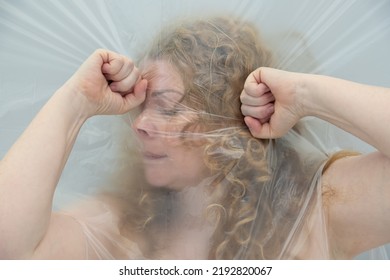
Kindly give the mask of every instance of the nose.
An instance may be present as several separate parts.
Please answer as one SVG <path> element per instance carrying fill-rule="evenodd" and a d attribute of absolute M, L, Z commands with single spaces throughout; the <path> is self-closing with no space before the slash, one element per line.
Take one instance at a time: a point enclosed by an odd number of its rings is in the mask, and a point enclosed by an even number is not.
<path fill-rule="evenodd" d="M 134 120 L 133 127 L 137 134 L 140 138 L 148 138 L 153 137 L 156 131 L 156 128 L 152 119 L 145 110 Z"/>

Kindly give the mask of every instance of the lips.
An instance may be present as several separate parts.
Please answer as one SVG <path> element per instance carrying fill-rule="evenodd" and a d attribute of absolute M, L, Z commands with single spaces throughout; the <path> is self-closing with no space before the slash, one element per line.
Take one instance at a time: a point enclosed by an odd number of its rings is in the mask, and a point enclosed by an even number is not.
<path fill-rule="evenodd" d="M 165 154 L 161 154 L 149 152 L 144 152 L 143 155 L 145 159 L 152 160 L 157 160 L 167 158 L 167 155 Z"/>

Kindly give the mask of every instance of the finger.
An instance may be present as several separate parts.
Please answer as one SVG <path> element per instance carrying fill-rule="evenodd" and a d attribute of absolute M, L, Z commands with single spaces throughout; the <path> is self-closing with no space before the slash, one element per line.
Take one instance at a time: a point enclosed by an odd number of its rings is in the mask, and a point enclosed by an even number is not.
<path fill-rule="evenodd" d="M 139 72 L 138 68 L 134 67 L 133 71 L 132 71 L 125 77 L 121 80 L 112 82 L 109 86 L 110 86 L 111 90 L 122 94 L 123 95 L 132 92 L 136 83 L 141 80 L 140 72 Z"/>
<path fill-rule="evenodd" d="M 258 120 L 250 117 L 245 117 L 244 120 L 250 131 L 252 135 L 253 136 L 260 139 L 270 139 L 275 138 L 273 134 L 269 123 L 268 122 L 263 124 Z"/>
<path fill-rule="evenodd" d="M 248 116 L 261 120 L 267 119 L 271 117 L 271 116 L 274 112 L 274 105 L 273 103 L 269 103 L 263 106 L 252 106 L 244 105 L 246 104 L 241 105 L 241 111 L 244 116 Z"/>
<path fill-rule="evenodd" d="M 117 55 L 111 54 L 107 59 L 102 66 L 102 73 L 106 76 L 112 76 L 118 73 L 122 68 L 124 63 L 119 59 L 119 55 Z"/>
<path fill-rule="evenodd" d="M 242 104 L 248 105 L 251 106 L 262 106 L 275 101 L 275 97 L 274 96 L 271 92 L 268 92 L 258 97 L 254 97 L 246 94 L 241 94 L 240 99 Z"/>
<path fill-rule="evenodd" d="M 141 81 L 136 84 L 134 88 L 134 92 L 129 94 L 124 97 L 126 103 L 129 110 L 136 107 L 137 106 L 144 102 L 146 97 L 147 81 L 146 79 L 142 79 Z"/>
<path fill-rule="evenodd" d="M 117 57 L 104 64 L 102 68 L 102 71 L 105 76 L 107 80 L 118 81 L 120 81 L 127 77 L 132 72 L 134 68 L 134 64 L 131 60 L 124 56 L 117 56 Z"/>
<path fill-rule="evenodd" d="M 261 67 L 251 72 L 246 81 L 251 83 L 255 83 L 260 84 L 261 82 Z"/>
<path fill-rule="evenodd" d="M 243 93 L 250 96 L 257 97 L 258 97 L 268 92 L 270 92 L 270 89 L 263 83 L 258 84 L 257 82 L 247 82 L 244 84 L 244 88 Z"/>
<path fill-rule="evenodd" d="M 259 138 L 258 135 L 260 135 L 261 127 L 262 126 L 258 119 L 256 119 L 248 116 L 244 118 L 244 121 L 247 126 L 249 129 L 253 137 Z"/>

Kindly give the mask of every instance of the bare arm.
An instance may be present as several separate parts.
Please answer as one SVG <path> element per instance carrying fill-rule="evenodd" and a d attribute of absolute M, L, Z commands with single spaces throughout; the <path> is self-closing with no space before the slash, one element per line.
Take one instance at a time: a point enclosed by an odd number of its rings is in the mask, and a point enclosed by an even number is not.
<path fill-rule="evenodd" d="M 390 89 L 386 88 L 365 85 L 331 77 L 316 75 L 296 73 L 267 68 L 259 68 L 250 75 L 247 80 L 241 96 L 242 104 L 242 111 L 245 116 L 245 120 L 254 136 L 260 138 L 277 138 L 283 135 L 302 118 L 306 116 L 315 116 L 331 123 L 349 132 L 375 147 L 386 156 L 390 156 L 390 142 L 386 140 L 390 138 L 390 130 L 384 129 L 384 125 L 390 121 L 390 115 L 387 108 L 390 103 Z"/>
<path fill-rule="evenodd" d="M 45 234 L 52 232 L 51 225 L 60 228 L 57 223 L 53 223 L 51 217 L 52 198 L 57 184 L 82 124 L 91 116 L 101 114 L 123 114 L 143 101 L 146 81 L 141 80 L 138 71 L 128 59 L 112 52 L 102 50 L 98 50 L 88 58 L 71 79 L 53 95 L 0 163 L 0 258 L 12 259 L 17 258 L 32 258 L 39 247 L 45 247 Z M 107 80 L 115 81 L 109 85 Z"/>
<path fill-rule="evenodd" d="M 329 197 L 324 197 L 325 206 L 327 210 L 329 229 L 329 240 L 335 258 L 351 258 L 365 251 L 390 242 L 390 130 L 386 128 L 390 120 L 390 114 L 388 108 L 390 104 L 390 89 L 366 85 L 324 76 L 312 76 L 319 80 L 309 84 L 305 98 L 308 104 L 303 106 L 310 109 L 306 114 L 315 116 L 327 121 L 349 132 L 375 147 L 378 151 L 370 154 L 345 158 L 337 161 L 325 172 L 323 179 L 323 187 L 326 193 L 334 194 Z"/>
<path fill-rule="evenodd" d="M 366 85 L 325 76 L 286 72 L 274 69 L 262 68 L 253 72 L 248 78 L 241 96 L 243 114 L 246 115 L 245 120 L 253 135 L 260 138 L 269 138 L 280 137 L 285 133 L 303 117 L 308 116 L 315 116 L 331 123 L 349 132 L 375 147 L 377 151 L 371 154 L 351 157 L 338 160 L 332 164 L 323 176 L 324 201 L 328 216 L 329 232 L 329 241 L 335 257 L 348 258 L 374 247 L 390 242 L 390 130 L 386 128 L 390 120 L 390 114 L 388 108 L 390 104 L 390 89 Z"/>
<path fill-rule="evenodd" d="M 47 103 L 0 163 L 0 205 L 1 237 L 0 250 L 2 258 L 26 257 L 32 254 L 47 230 L 51 214 L 52 200 L 55 188 L 79 130 L 86 118 L 79 113 L 70 97 L 64 90 L 59 90 Z"/>
<path fill-rule="evenodd" d="M 390 130 L 386 128 L 386 124 L 390 123 L 390 115 L 389 111 L 390 99 L 390 88 L 376 87 L 324 76 L 312 76 L 319 81 L 310 84 L 304 98 L 308 103 L 304 108 L 310 108 L 306 114 L 316 116 L 333 124 L 354 135 L 373 146 L 379 151 L 390 159 Z"/>

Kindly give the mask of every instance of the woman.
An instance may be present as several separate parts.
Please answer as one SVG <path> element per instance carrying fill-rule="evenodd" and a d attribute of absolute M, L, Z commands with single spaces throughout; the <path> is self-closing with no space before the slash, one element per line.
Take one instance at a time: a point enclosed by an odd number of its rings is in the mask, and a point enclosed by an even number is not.
<path fill-rule="evenodd" d="M 389 165 L 385 131 L 373 126 L 367 126 L 365 119 L 356 119 L 355 113 L 365 110 L 357 99 L 349 96 L 355 92 L 365 99 L 373 93 L 383 100 L 369 99 L 379 112 L 370 116 L 377 125 L 384 116 L 387 89 L 373 88 L 325 77 L 317 77 L 257 67 L 272 66 L 271 54 L 264 47 L 252 25 L 217 17 L 211 20 L 185 23 L 161 35 L 140 63 L 143 76 L 128 58 L 100 49 L 90 56 L 70 80 L 54 94 L 1 162 L 0 169 L 0 206 L 2 242 L 0 246 L 1 258 L 81 259 L 86 258 L 245 258 L 249 259 L 304 258 L 350 258 L 368 249 L 389 242 L 390 222 L 387 213 L 390 197 L 386 169 Z M 91 116 L 102 114 L 122 114 L 141 104 L 141 111 L 133 125 L 140 143 L 139 150 L 146 182 L 129 183 L 128 188 L 90 199 L 75 209 L 53 214 L 51 208 L 53 193 L 80 127 Z M 339 154 L 329 158 L 301 136 L 302 127 L 296 126 L 290 130 L 302 117 L 313 114 L 353 132 L 382 151 L 371 155 Z M 337 98 L 341 105 L 336 105 L 333 88 L 326 87 L 334 87 L 336 94 L 341 88 L 349 92 Z M 276 140 L 261 140 L 255 137 L 270 138 L 284 136 Z M 347 104 L 355 108 L 346 112 L 342 109 Z M 243 119 L 240 109 L 240 92 L 245 87 L 241 95 Z M 306 83 L 314 90 L 305 90 Z"/>

